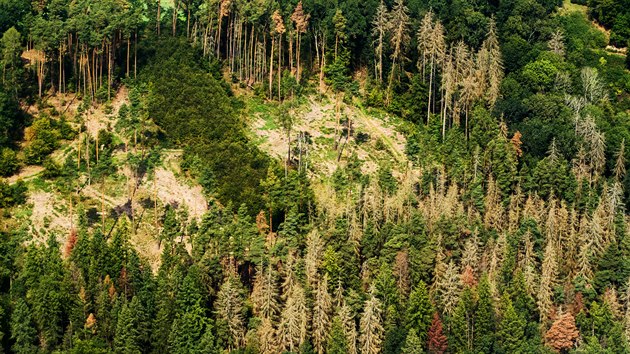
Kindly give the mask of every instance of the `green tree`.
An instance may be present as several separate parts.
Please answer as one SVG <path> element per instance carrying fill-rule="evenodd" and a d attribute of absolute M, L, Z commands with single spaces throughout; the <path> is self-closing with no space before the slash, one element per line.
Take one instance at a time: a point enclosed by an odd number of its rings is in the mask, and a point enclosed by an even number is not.
<path fill-rule="evenodd" d="M 11 88 L 13 97 L 17 100 L 22 81 L 22 62 L 20 56 L 22 51 L 21 42 L 21 34 L 17 31 L 15 27 L 12 27 L 4 33 L 0 42 L 0 46 L 2 49 L 2 59 L 0 63 L 2 67 L 2 83 L 4 87 Z"/>
<path fill-rule="evenodd" d="M 348 354 L 348 346 L 347 339 L 344 332 L 342 323 L 339 317 L 335 316 L 333 320 L 330 328 L 329 337 L 327 341 L 326 353 L 333 354 Z"/>
<path fill-rule="evenodd" d="M 116 353 L 125 354 L 131 354 L 142 353 L 142 348 L 140 338 L 139 326 L 141 325 L 138 321 L 138 315 L 136 312 L 139 306 L 139 301 L 137 297 L 134 297 L 130 302 L 124 301 L 118 317 L 116 328 L 116 335 L 114 341 L 114 349 Z"/>
<path fill-rule="evenodd" d="M 474 320 L 474 324 L 475 328 L 474 333 L 474 340 L 475 350 L 479 352 L 488 353 L 493 351 L 495 338 L 495 323 L 496 323 L 493 303 L 489 280 L 487 276 L 483 276 L 478 287 L 478 300 Z"/>
<path fill-rule="evenodd" d="M 409 296 L 407 304 L 406 317 L 405 322 L 408 330 L 414 330 L 415 334 L 423 344 L 426 340 L 427 331 L 432 321 L 434 310 L 430 301 L 426 285 L 423 281 L 420 281 L 412 291 Z"/>
<path fill-rule="evenodd" d="M 501 320 L 497 334 L 497 352 L 506 353 L 527 353 L 525 338 L 525 328 L 526 322 L 516 311 L 509 297 L 505 296 L 503 298 L 503 317 Z"/>
<path fill-rule="evenodd" d="M 37 332 L 33 326 L 33 322 L 30 310 L 27 303 L 22 299 L 18 299 L 15 304 L 11 317 L 11 338 L 13 342 L 11 349 L 13 353 L 22 354 L 33 353 L 37 351 L 36 342 L 37 344 Z"/>

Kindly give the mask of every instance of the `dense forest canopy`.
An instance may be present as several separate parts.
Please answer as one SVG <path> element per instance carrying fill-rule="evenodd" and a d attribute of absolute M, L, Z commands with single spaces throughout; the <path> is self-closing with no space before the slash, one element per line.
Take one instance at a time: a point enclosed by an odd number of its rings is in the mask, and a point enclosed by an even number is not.
<path fill-rule="evenodd" d="M 625 54 L 630 36 L 630 7 L 627 1 L 585 0 L 428 0 L 0 0 L 0 352 L 21 353 L 533 353 L 630 353 L 630 177 L 627 173 L 630 135 L 630 56 Z M 307 129 L 324 116 L 331 119 L 317 129 Z"/>

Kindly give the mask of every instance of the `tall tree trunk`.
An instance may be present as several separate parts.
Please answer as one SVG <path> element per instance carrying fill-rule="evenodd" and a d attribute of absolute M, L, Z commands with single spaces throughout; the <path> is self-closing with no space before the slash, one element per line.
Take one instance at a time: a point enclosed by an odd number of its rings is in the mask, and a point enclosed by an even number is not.
<path fill-rule="evenodd" d="M 298 84 L 300 83 L 301 77 L 300 57 L 301 53 L 301 35 L 298 31 L 297 36 L 296 58 L 297 66 L 297 76 L 296 74 Z"/>
<path fill-rule="evenodd" d="M 273 35 L 272 38 L 272 42 L 270 56 L 270 61 L 269 80 L 269 99 L 273 99 L 272 89 L 273 75 L 273 57 L 274 51 L 275 39 Z"/>
<path fill-rule="evenodd" d="M 282 35 L 281 33 L 279 37 L 278 52 L 278 76 L 277 80 L 278 92 L 278 100 L 281 101 L 281 80 L 282 72 L 281 74 L 282 60 L 281 62 L 282 56 Z"/>
<path fill-rule="evenodd" d="M 161 0 L 157 0 L 157 12 L 156 25 L 157 35 L 160 36 L 161 22 Z"/>
<path fill-rule="evenodd" d="M 130 42 L 131 34 L 129 34 L 127 40 L 126 67 L 126 77 L 129 77 L 130 69 L 130 51 L 131 47 L 130 46 Z"/>

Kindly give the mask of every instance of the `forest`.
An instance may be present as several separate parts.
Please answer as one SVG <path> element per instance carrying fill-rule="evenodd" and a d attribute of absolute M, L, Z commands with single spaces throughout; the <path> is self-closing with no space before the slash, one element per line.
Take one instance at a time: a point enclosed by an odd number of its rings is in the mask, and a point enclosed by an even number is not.
<path fill-rule="evenodd" d="M 170 353 L 317 354 L 630 353 L 630 148 L 630 2 L 622 0 L 0 0 L 0 353 Z"/>

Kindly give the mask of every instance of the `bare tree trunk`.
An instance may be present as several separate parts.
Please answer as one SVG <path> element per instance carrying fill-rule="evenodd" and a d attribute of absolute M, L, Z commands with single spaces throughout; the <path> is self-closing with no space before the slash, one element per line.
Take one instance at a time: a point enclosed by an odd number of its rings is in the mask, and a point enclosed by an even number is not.
<path fill-rule="evenodd" d="M 269 80 L 269 99 L 273 99 L 272 89 L 273 75 L 273 54 L 275 42 L 275 39 L 272 35 L 272 42 L 270 56 L 270 61 Z"/>
<path fill-rule="evenodd" d="M 160 36 L 161 20 L 161 0 L 157 0 L 157 14 L 156 23 L 157 35 Z"/>
<path fill-rule="evenodd" d="M 297 72 L 297 81 L 299 85 L 301 78 L 300 56 L 301 54 L 301 35 L 298 31 L 297 36 L 297 46 L 296 50 Z"/>
<path fill-rule="evenodd" d="M 281 33 L 279 37 L 278 52 L 278 76 L 277 80 L 278 84 L 278 100 L 281 101 L 281 79 L 282 73 L 281 74 L 282 57 L 282 35 Z"/>
<path fill-rule="evenodd" d="M 128 35 L 127 41 L 126 66 L 126 77 L 129 77 L 130 67 L 130 42 L 131 34 Z"/>
<path fill-rule="evenodd" d="M 174 0 L 175 2 L 173 11 L 172 22 L 172 34 L 174 38 L 176 35 L 177 20 L 179 9 L 181 3 L 182 2 L 178 0 Z"/>

